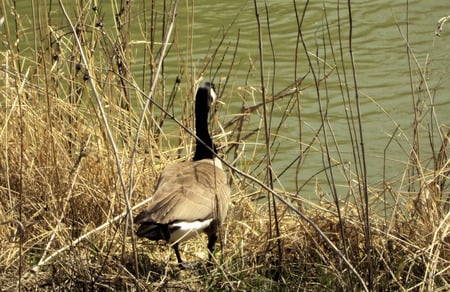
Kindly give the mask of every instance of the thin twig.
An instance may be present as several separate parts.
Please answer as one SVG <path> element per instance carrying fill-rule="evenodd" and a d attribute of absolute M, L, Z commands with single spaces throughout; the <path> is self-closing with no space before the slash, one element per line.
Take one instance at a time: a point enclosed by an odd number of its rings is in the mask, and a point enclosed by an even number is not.
<path fill-rule="evenodd" d="M 89 83 L 92 90 L 93 95 L 96 101 L 105 130 L 107 134 L 108 139 L 113 151 L 118 174 L 122 191 L 126 206 L 125 205 L 128 214 L 131 214 L 131 206 L 127 192 L 125 183 L 122 171 L 119 154 L 113 135 L 110 129 L 109 125 L 103 105 L 100 96 L 97 91 L 96 84 L 92 76 L 86 56 L 84 50 L 77 33 L 75 28 L 62 2 L 62 0 L 58 0 L 61 9 L 67 22 L 72 30 L 73 36 L 78 47 L 82 62 L 87 74 Z M 132 224 L 132 218 L 128 215 L 126 222 Z M 126 233 L 125 231 L 124 237 Z"/>
<path fill-rule="evenodd" d="M 49 256 L 41 261 L 30 269 L 31 272 L 35 273 L 39 272 L 40 268 L 45 265 L 51 262 L 51 260 L 55 258 L 60 255 L 60 254 L 77 245 L 84 240 L 88 238 L 92 235 L 108 227 L 115 222 L 121 219 L 129 214 L 128 210 L 125 211 L 92 230 L 82 235 L 68 244 L 59 249 L 54 252 Z M 135 210 L 149 203 L 152 198 L 147 198 L 130 208 L 130 212 L 131 211 Z"/>
<path fill-rule="evenodd" d="M 164 61 L 166 55 L 169 42 L 173 29 L 175 21 L 177 8 L 178 4 L 178 0 L 173 2 L 172 14 L 169 27 L 162 46 L 161 51 L 160 57 L 151 88 L 149 92 L 143 109 L 141 115 L 136 132 L 135 140 L 133 145 L 130 162 L 129 186 L 127 198 L 130 199 L 132 195 L 134 182 L 134 167 L 138 144 L 139 142 L 140 132 L 142 128 L 149 105 L 154 102 L 153 98 L 160 75 L 160 74 Z M 135 239 L 133 231 L 132 236 L 133 251 L 135 258 L 136 272 L 138 267 L 137 262 L 135 250 Z M 130 219 L 129 221 L 130 223 L 131 229 L 133 229 L 133 224 L 131 216 L 131 212 L 128 215 Z"/>

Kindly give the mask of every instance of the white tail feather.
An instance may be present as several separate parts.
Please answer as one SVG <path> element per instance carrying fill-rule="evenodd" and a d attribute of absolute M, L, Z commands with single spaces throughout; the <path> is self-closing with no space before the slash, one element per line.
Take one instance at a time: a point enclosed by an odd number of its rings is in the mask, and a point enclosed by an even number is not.
<path fill-rule="evenodd" d="M 213 219 L 207 219 L 209 220 L 201 221 L 197 221 L 189 222 L 183 221 L 172 224 L 171 227 L 172 227 L 179 228 L 170 232 L 170 239 L 169 241 L 172 243 L 175 243 L 187 240 L 200 233 L 206 228 L 210 225 Z"/>

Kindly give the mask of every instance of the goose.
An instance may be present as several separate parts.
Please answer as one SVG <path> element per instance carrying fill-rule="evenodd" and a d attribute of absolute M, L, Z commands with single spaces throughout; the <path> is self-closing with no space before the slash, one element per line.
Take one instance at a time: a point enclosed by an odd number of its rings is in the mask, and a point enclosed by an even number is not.
<path fill-rule="evenodd" d="M 212 255 L 217 238 L 218 229 L 226 216 L 228 210 L 230 190 L 221 162 L 216 156 L 217 152 L 208 130 L 208 116 L 211 105 L 217 97 L 212 83 L 206 81 L 197 89 L 195 104 L 195 118 L 196 140 L 195 153 L 192 161 L 169 164 L 161 173 L 149 206 L 135 217 L 134 223 L 140 225 L 136 233 L 138 237 L 143 237 L 153 241 L 163 240 L 172 245 L 179 265 L 183 267 L 179 249 L 179 243 L 187 240 L 202 232 L 206 233 L 208 240 L 207 247 L 209 251 L 209 262 Z"/>

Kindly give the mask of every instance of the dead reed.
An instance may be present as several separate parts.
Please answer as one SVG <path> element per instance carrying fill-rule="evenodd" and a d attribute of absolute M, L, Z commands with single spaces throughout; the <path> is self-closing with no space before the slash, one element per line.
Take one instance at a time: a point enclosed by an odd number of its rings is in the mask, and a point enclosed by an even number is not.
<path fill-rule="evenodd" d="M 303 14 L 309 8 L 293 6 L 297 14 L 299 53 L 303 50 L 309 67 L 307 76 L 296 72 L 295 81 L 277 92 L 266 83 L 263 53 L 258 60 L 251 60 L 247 74 L 261 76 L 257 81 L 238 84 L 231 82 L 239 46 L 239 33 L 233 43 L 225 43 L 229 30 L 211 46 L 204 63 L 195 67 L 191 59 L 181 62 L 177 79 L 165 78 L 165 59 L 169 51 L 177 47 L 176 10 L 179 2 L 111 1 L 113 11 L 107 12 L 90 2 L 77 1 L 69 10 L 61 0 L 53 7 L 34 5 L 31 26 L 24 22 L 14 4 L 1 2 L 1 14 L 8 19 L 1 25 L 3 41 L 0 89 L 0 284 L 3 290 L 197 290 L 201 289 L 266 290 L 395 290 L 444 291 L 450 286 L 450 224 L 448 179 L 450 168 L 448 155 L 450 128 L 437 118 L 438 107 L 424 113 L 415 99 L 412 134 L 397 125 L 384 152 L 389 154 L 391 143 L 400 143 L 408 157 L 403 172 L 394 177 L 383 176 L 382 182 L 369 185 L 361 105 L 353 61 L 343 50 L 352 50 L 351 41 L 333 49 L 328 25 L 322 36 L 329 49 L 316 56 L 309 54 L 311 47 L 302 37 Z M 201 262 L 193 270 L 179 270 L 168 246 L 135 240 L 131 217 L 148 202 L 160 169 L 173 161 L 186 159 L 192 151 L 192 103 L 195 86 L 204 76 L 217 80 L 225 105 L 219 105 L 213 127 L 233 186 L 233 205 L 221 232 L 221 249 L 216 252 L 214 265 L 207 267 L 204 237 L 181 245 L 188 260 Z M 327 89 L 333 78 L 338 81 L 346 112 L 345 118 L 352 151 L 350 163 L 345 159 L 327 116 Z M 321 124 L 316 127 L 309 125 L 300 102 L 303 91 L 316 92 Z M 294 143 L 297 148 L 289 163 L 276 173 L 274 165 L 283 143 Z M 419 72 L 420 86 L 412 89 L 412 96 L 432 105 L 432 97 L 427 86 L 426 68 Z M 270 24 L 268 9 L 255 1 L 255 15 L 260 35 L 259 48 L 264 48 L 262 23 Z M 313 155 L 320 155 L 321 172 L 304 178 L 301 171 Z M 142 80 L 135 78 L 137 70 L 133 68 L 137 50 L 143 50 Z M 296 142 L 282 133 L 288 120 L 298 125 Z M 131 33 L 130 22 L 146 19 L 141 36 Z M 243 101 L 239 112 L 232 112 L 229 101 L 237 96 Z M 294 177 L 294 188 L 283 188 L 285 172 Z M 304 196 L 304 185 L 314 185 L 315 195 Z M 105 17 L 113 18 L 113 29 L 104 28 Z M 409 51 L 410 67 L 419 67 L 413 53 Z M 342 28 L 351 28 L 351 16 L 349 12 Z M 421 147 L 431 147 L 431 157 L 425 157 Z M 383 117 L 396 121 L 383 108 Z M 281 107 L 283 114 L 277 116 L 274 107 Z M 416 77 L 411 69 L 411 85 Z"/>

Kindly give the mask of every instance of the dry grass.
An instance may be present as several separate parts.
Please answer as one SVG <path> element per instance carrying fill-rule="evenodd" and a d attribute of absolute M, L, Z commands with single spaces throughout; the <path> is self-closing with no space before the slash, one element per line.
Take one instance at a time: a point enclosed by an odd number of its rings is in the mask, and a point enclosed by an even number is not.
<path fill-rule="evenodd" d="M 206 238 L 200 237 L 181 245 L 183 256 L 190 262 L 200 262 L 194 269 L 179 270 L 172 251 L 167 245 L 135 240 L 127 213 L 141 208 L 148 200 L 159 172 L 166 165 L 191 153 L 193 140 L 187 129 L 192 128 L 192 103 L 195 86 L 212 63 L 207 63 L 194 74 L 188 64 L 182 65 L 181 81 L 160 80 L 161 55 L 148 55 L 143 69 L 146 81 L 135 81 L 131 69 L 133 45 L 126 27 L 118 25 L 131 19 L 130 7 L 125 5 L 116 19 L 117 35 L 102 30 L 100 13 L 82 6 L 76 8 L 78 25 L 56 27 L 51 23 L 36 22 L 33 31 L 35 45 L 29 51 L 16 46 L 13 35 L 25 33 L 18 28 L 4 27 L 6 49 L 1 52 L 0 111 L 0 285 L 2 290 L 179 290 L 221 289 L 252 290 L 394 290 L 444 291 L 450 286 L 450 224 L 448 178 L 450 168 L 448 155 L 449 127 L 431 117 L 437 127 L 423 127 L 424 116 L 415 120 L 413 141 L 405 146 L 409 159 L 401 178 L 386 178 L 378 185 L 366 185 L 363 160 L 359 159 L 359 170 L 348 170 L 342 160 L 335 160 L 349 182 L 345 189 L 348 197 L 340 197 L 313 176 L 306 182 L 316 186 L 314 199 L 302 197 L 302 185 L 293 191 L 274 188 L 280 180 L 267 181 L 269 165 L 264 153 L 266 145 L 275 155 L 278 146 L 267 141 L 263 126 L 248 121 L 260 119 L 263 106 L 269 108 L 276 101 L 294 101 L 289 109 L 295 117 L 295 103 L 301 90 L 310 90 L 333 74 L 341 77 L 338 69 L 321 73 L 306 85 L 303 78 L 273 96 L 266 94 L 264 103 L 257 100 L 261 94 L 253 85 L 227 85 L 229 75 L 221 79 L 221 90 L 232 90 L 244 100 L 241 114 L 224 115 L 225 106 L 219 106 L 214 126 L 218 141 L 229 165 L 233 205 L 221 232 L 221 241 L 212 266 L 206 265 Z M 303 142 L 299 149 L 305 157 L 314 149 L 330 159 L 332 153 L 318 137 L 334 137 L 323 131 L 332 129 L 324 117 L 321 126 L 310 142 Z M 172 38 L 170 30 L 172 10 L 168 4 L 164 20 L 167 42 L 150 41 L 145 51 L 164 52 L 164 46 Z M 442 137 L 430 139 L 433 150 L 431 159 L 422 159 L 417 148 L 421 137 Z M 358 137 L 357 104 L 349 98 L 350 106 L 354 106 L 355 116 L 346 117 L 355 128 L 354 137 Z M 291 168 L 299 171 L 307 160 L 303 156 L 292 160 Z M 281 118 L 275 137 L 284 142 L 280 131 L 288 116 Z M 162 29 L 156 20 L 151 32 L 159 35 Z M 210 57 L 213 61 L 222 47 L 220 41 Z M 173 100 L 185 98 L 181 108 L 173 106 Z M 355 157 L 365 156 L 361 148 L 354 147 Z M 43 22 L 45 11 L 38 11 L 37 17 Z M 8 14 L 8 23 L 21 18 Z M 323 172 L 329 174 L 330 167 L 325 163 Z M 333 180 L 328 178 L 328 185 L 336 186 Z M 10 10 L 2 3 L 2 12 Z M 175 122 L 170 112 L 177 112 Z M 418 89 L 417 94 L 428 94 Z"/>

